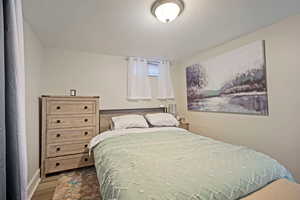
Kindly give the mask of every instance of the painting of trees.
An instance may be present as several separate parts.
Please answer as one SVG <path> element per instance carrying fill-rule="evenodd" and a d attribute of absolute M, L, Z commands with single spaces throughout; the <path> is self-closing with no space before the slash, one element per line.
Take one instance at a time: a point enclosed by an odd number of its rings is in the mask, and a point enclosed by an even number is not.
<path fill-rule="evenodd" d="M 187 93 L 188 99 L 194 99 L 199 98 L 201 97 L 201 93 L 200 90 L 206 86 L 208 82 L 206 74 L 206 70 L 201 65 L 197 64 L 196 64 L 186 68 L 186 72 L 187 88 L 188 88 Z"/>
<path fill-rule="evenodd" d="M 189 110 L 211 112 L 238 113 L 264 115 L 268 115 L 268 97 L 266 73 L 265 50 L 264 41 L 257 41 L 222 54 L 197 64 L 192 65 L 186 68 L 187 98 L 187 105 Z"/>
<path fill-rule="evenodd" d="M 261 92 L 266 91 L 266 82 L 265 73 L 263 68 L 258 69 L 254 68 L 243 73 L 239 74 L 236 75 L 234 79 L 230 80 L 224 84 L 224 85 L 221 89 L 221 94 L 229 94 L 243 92 L 252 92 L 256 91 L 257 92 Z"/>

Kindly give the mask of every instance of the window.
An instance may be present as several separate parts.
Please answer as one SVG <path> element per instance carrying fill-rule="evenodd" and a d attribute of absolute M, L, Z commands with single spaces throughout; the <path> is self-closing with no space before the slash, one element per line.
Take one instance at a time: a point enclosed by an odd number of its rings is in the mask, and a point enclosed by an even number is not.
<path fill-rule="evenodd" d="M 148 76 L 152 76 L 156 77 L 159 76 L 160 72 L 159 71 L 159 63 L 156 61 L 148 61 Z"/>

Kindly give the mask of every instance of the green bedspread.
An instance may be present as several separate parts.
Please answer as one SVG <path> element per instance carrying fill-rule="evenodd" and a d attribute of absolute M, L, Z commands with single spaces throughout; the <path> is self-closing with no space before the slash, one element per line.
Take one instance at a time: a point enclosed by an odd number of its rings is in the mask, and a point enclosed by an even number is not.
<path fill-rule="evenodd" d="M 93 150 L 98 177 L 100 184 L 100 188 L 103 200 L 217 200 L 238 199 L 247 195 L 261 188 L 271 182 L 280 178 L 293 179 L 290 173 L 281 165 L 275 160 L 266 155 L 242 146 L 236 146 L 224 143 L 205 137 L 193 134 L 181 129 L 175 130 L 164 130 L 146 133 L 130 133 L 126 135 L 108 138 L 98 144 Z"/>

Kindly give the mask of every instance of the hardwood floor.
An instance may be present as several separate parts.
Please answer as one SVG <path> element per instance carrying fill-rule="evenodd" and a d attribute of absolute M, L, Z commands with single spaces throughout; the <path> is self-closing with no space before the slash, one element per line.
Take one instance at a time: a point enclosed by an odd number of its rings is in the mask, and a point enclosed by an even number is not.
<path fill-rule="evenodd" d="M 50 177 L 43 180 L 38 186 L 31 200 L 52 200 L 56 186 L 59 175 L 51 177 Z"/>

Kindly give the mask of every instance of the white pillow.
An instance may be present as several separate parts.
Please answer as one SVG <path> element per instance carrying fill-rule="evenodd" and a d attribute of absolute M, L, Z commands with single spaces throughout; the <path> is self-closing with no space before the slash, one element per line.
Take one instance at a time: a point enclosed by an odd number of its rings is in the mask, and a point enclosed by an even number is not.
<path fill-rule="evenodd" d="M 149 127 L 147 122 L 143 116 L 139 115 L 122 115 L 124 116 L 112 117 L 112 118 L 114 130 L 126 129 L 131 128 L 147 128 Z"/>
<path fill-rule="evenodd" d="M 150 124 L 155 127 L 166 127 L 164 126 L 170 127 L 175 126 L 179 126 L 179 122 L 178 121 L 172 114 L 166 113 L 158 113 L 154 114 L 147 114 L 145 117 Z"/>

